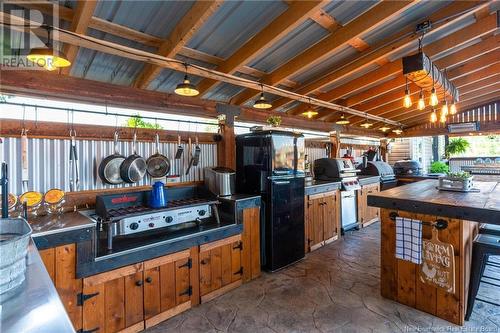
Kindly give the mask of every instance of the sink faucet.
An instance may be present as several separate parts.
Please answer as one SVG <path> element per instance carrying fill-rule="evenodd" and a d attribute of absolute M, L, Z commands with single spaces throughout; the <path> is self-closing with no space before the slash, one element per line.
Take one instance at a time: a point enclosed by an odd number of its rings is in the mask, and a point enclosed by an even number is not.
<path fill-rule="evenodd" d="M 8 203 L 9 199 L 8 190 L 8 172 L 7 163 L 3 162 L 2 161 L 1 172 L 1 177 L 0 181 L 1 189 L 1 200 L 2 204 L 1 217 L 4 218 L 8 218 Z"/>

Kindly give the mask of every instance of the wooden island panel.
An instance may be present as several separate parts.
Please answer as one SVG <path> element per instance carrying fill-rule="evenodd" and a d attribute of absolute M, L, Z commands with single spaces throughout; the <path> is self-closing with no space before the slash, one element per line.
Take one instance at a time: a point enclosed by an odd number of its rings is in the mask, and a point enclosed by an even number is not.
<path fill-rule="evenodd" d="M 431 314 L 459 325 L 463 325 L 466 306 L 470 269 L 470 262 L 473 238 L 477 232 L 477 223 L 468 221 L 430 215 L 382 209 L 381 214 L 382 225 L 381 230 L 381 292 L 382 296 Z M 441 219 L 448 221 L 448 228 L 438 231 L 440 241 L 453 244 L 455 259 L 455 293 L 450 293 L 423 282 L 419 276 L 420 266 L 407 261 L 396 259 L 395 254 L 396 241 L 395 222 L 390 217 L 390 212 L 397 212 L 399 216 L 431 222 Z M 428 225 L 423 225 L 423 238 L 427 239 L 431 238 L 432 227 Z"/>

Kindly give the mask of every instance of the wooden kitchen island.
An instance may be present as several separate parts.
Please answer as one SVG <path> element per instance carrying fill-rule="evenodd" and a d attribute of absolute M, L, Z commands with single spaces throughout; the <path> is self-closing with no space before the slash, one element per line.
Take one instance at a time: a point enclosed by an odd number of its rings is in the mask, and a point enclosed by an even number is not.
<path fill-rule="evenodd" d="M 446 192 L 436 190 L 438 180 L 425 180 L 367 196 L 369 206 L 381 207 L 381 260 L 380 287 L 382 296 L 431 314 L 459 325 L 463 325 L 467 301 L 467 295 L 469 282 L 472 242 L 476 234 L 479 223 L 500 224 L 500 184 L 496 182 L 475 182 L 474 187 L 480 189 L 479 193 Z M 453 245 L 455 261 L 455 287 L 453 293 L 426 283 L 419 276 L 421 266 L 408 261 L 400 260 L 395 257 L 396 238 L 395 223 L 395 216 L 417 219 L 426 222 L 434 222 L 441 219 L 447 222 L 448 226 L 438 231 L 439 241 Z M 424 224 L 422 230 L 422 239 L 431 239 L 433 226 Z"/>

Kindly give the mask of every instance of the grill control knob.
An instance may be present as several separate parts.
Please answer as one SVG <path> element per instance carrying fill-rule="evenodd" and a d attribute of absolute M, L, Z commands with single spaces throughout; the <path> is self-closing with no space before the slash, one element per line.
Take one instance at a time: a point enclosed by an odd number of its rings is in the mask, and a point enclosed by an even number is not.
<path fill-rule="evenodd" d="M 156 225 L 155 224 L 151 222 L 151 223 L 148 224 L 149 227 L 152 228 Z"/>
<path fill-rule="evenodd" d="M 173 221 L 173 217 L 171 216 L 167 216 L 165 220 L 166 220 L 167 223 L 171 223 Z"/>
<path fill-rule="evenodd" d="M 204 216 L 206 213 L 206 211 L 204 210 L 199 210 L 198 212 L 199 216 Z"/>
<path fill-rule="evenodd" d="M 129 227 L 131 228 L 129 229 L 135 230 L 139 228 L 139 224 L 135 222 L 134 222 L 132 223 L 131 223 Z"/>

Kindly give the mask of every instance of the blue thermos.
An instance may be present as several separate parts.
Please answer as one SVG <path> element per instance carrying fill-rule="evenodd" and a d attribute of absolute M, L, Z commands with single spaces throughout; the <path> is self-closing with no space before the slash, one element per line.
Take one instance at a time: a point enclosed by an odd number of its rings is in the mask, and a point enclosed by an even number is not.
<path fill-rule="evenodd" d="M 155 208 L 160 208 L 165 207 L 167 203 L 164 191 L 164 185 L 162 182 L 158 181 L 153 184 L 150 199 L 150 207 Z"/>

